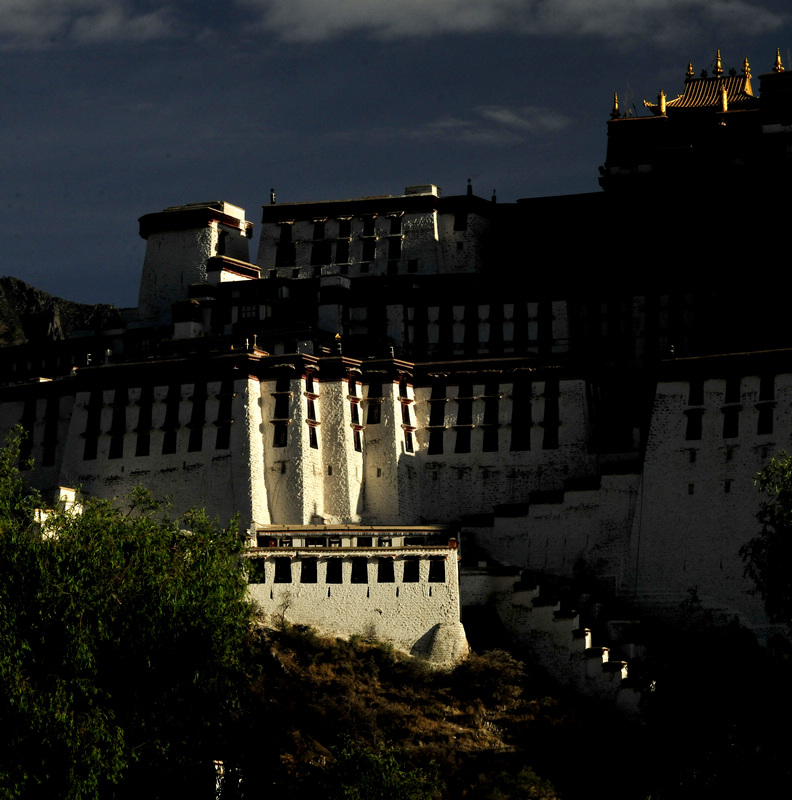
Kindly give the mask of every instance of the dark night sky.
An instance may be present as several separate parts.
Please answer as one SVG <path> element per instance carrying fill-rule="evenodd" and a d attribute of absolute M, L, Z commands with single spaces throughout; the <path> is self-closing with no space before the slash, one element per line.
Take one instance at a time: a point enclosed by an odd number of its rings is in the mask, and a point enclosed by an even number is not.
<path fill-rule="evenodd" d="M 145 244 L 137 235 L 137 217 L 176 204 L 223 199 L 244 207 L 255 224 L 273 186 L 282 202 L 402 193 L 406 185 L 432 182 L 449 194 L 463 193 L 469 176 L 477 193 L 488 198 L 495 188 L 500 200 L 597 190 L 597 168 L 605 158 L 607 120 L 615 89 L 625 107 L 654 99 L 662 87 L 670 98 L 681 92 L 688 60 L 697 71 L 711 68 L 719 46 L 727 69 L 749 59 L 755 77 L 771 68 L 777 46 L 789 68 L 792 43 L 792 17 L 787 0 L 329 0 L 238 0 L 164 3 L 142 0 L 0 0 L 0 61 L 5 86 L 0 155 L 3 254 L 0 273 L 17 276 L 45 290 L 76 300 L 134 306 Z M 631 246 L 628 231 L 615 231 L 602 240 Z"/>

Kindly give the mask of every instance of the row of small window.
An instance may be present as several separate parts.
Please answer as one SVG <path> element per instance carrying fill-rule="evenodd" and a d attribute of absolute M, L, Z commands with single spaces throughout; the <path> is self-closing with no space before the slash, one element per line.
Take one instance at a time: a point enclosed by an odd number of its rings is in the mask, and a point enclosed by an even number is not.
<path fill-rule="evenodd" d="M 319 582 L 319 557 L 302 558 L 295 562 L 291 557 L 275 557 L 274 562 L 273 583 L 289 583 L 296 582 L 308 584 Z M 350 582 L 354 584 L 370 584 L 368 564 L 371 559 L 364 557 L 351 557 L 351 565 Z M 396 583 L 395 559 L 389 557 L 376 559 L 376 583 Z M 326 569 L 324 582 L 328 584 L 343 584 L 343 565 L 346 559 L 338 558 L 325 559 Z M 409 558 L 402 559 L 403 570 L 401 583 L 420 583 L 420 570 L 421 558 Z M 248 583 L 262 584 L 266 582 L 266 561 L 262 559 L 248 559 L 247 566 Z M 445 556 L 429 558 L 428 583 L 444 583 L 446 579 Z M 299 580 L 294 580 L 293 562 L 299 564 Z"/>
<path fill-rule="evenodd" d="M 728 377 L 725 382 L 724 404 L 738 403 L 741 401 L 741 377 Z M 699 406 L 704 405 L 704 379 L 692 379 L 689 385 L 688 406 Z M 760 376 L 759 401 L 770 401 L 774 399 L 774 392 L 775 376 L 766 374 Z"/>
<path fill-rule="evenodd" d="M 687 418 L 685 440 L 698 440 L 702 439 L 704 409 L 689 409 L 684 412 Z M 723 416 L 722 439 L 737 438 L 739 434 L 739 417 L 741 406 L 722 408 Z M 773 413 L 775 405 L 773 401 L 757 404 L 758 415 L 756 433 L 758 435 L 768 435 L 773 433 Z"/>
<path fill-rule="evenodd" d="M 257 547 L 294 547 L 294 540 L 290 537 L 282 537 L 272 536 L 265 531 L 261 531 L 256 534 Z M 302 539 L 304 547 L 342 547 L 342 538 L 338 536 L 309 536 Z M 354 546 L 361 547 L 393 547 L 393 536 L 380 536 L 376 538 L 376 544 L 373 536 L 356 536 Z M 427 544 L 426 536 L 403 536 L 403 546 L 423 546 Z M 401 536 L 397 541 L 401 541 Z"/>
<path fill-rule="evenodd" d="M 350 258 L 351 220 L 339 220 L 335 259 L 332 256 L 333 240 L 325 238 L 325 221 L 315 221 L 311 245 L 310 265 L 315 266 L 333 263 L 348 263 Z M 287 267 L 296 265 L 296 242 L 292 239 L 292 224 L 282 223 L 280 230 L 280 236 L 276 248 L 275 267 Z M 375 260 L 377 243 L 374 217 L 363 219 L 363 231 L 361 235 L 362 249 L 361 261 L 370 262 Z M 388 260 L 395 261 L 401 260 L 402 246 L 402 228 L 400 216 L 392 216 L 390 220 L 390 236 L 388 240 Z"/>
<path fill-rule="evenodd" d="M 123 458 L 128 429 L 127 416 L 129 397 L 127 387 L 116 388 L 114 396 L 108 455 L 109 460 Z M 165 402 L 165 416 L 161 449 L 163 455 L 177 453 L 180 423 L 181 384 L 175 383 L 169 386 Z M 206 407 L 208 395 L 206 381 L 194 384 L 187 447 L 187 452 L 200 452 L 205 446 L 203 429 L 206 424 Z M 150 456 L 151 436 L 153 420 L 154 392 L 152 385 L 142 387 L 138 402 L 139 410 L 136 428 L 135 456 Z M 103 390 L 92 390 L 86 409 L 87 413 L 86 426 L 83 436 L 84 442 L 83 460 L 93 460 L 97 458 L 103 407 Z M 217 429 L 214 443 L 215 449 L 228 449 L 230 445 L 230 428 L 232 421 L 233 383 L 230 378 L 222 382 L 215 425 Z"/>
<path fill-rule="evenodd" d="M 352 222 L 351 217 L 337 220 L 337 234 L 335 238 L 344 239 L 352 237 Z M 376 235 L 376 215 L 362 217 L 363 226 L 361 236 L 366 237 L 372 237 Z M 388 218 L 389 235 L 402 234 L 402 214 L 390 214 Z M 279 244 L 291 243 L 293 239 L 293 225 L 289 222 L 282 222 L 280 226 Z M 325 240 L 327 232 L 326 220 L 316 220 L 313 224 L 313 230 L 312 241 Z"/>

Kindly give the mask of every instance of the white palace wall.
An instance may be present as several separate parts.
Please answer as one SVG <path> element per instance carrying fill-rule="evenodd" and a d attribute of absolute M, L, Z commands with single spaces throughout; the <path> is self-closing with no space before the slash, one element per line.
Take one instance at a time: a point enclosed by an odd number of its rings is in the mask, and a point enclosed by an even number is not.
<path fill-rule="evenodd" d="M 467 645 L 459 619 L 460 600 L 456 549 L 445 546 L 371 548 L 350 546 L 346 541 L 343 547 L 310 549 L 285 547 L 257 548 L 248 552 L 249 594 L 259 608 L 274 623 L 310 624 L 329 634 L 343 636 L 360 635 L 391 643 L 399 649 L 443 663 L 451 663 L 467 653 Z M 341 562 L 340 576 L 328 576 L 330 561 Z M 405 566 L 410 560 L 417 569 L 413 575 L 405 574 Z M 380 560 L 388 562 L 388 573 L 380 573 Z M 310 568 L 310 581 L 304 580 L 307 561 Z M 250 568 L 251 562 L 265 567 Z"/>

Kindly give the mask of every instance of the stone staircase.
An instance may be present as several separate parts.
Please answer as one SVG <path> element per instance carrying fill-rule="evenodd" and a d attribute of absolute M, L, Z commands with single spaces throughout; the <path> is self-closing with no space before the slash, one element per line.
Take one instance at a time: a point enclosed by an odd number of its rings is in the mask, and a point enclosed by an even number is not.
<path fill-rule="evenodd" d="M 605 618 L 603 605 L 592 602 L 590 596 L 562 597 L 547 584 L 541 585 L 514 574 L 500 574 L 497 567 L 480 565 L 476 568 L 463 567 L 460 576 L 463 609 L 469 612 L 477 606 L 486 608 L 495 614 L 511 644 L 525 649 L 537 662 L 560 682 L 586 695 L 610 702 L 627 715 L 638 716 L 641 690 L 629 676 L 625 652 L 640 657 L 642 646 L 626 640 L 636 632 L 637 622 L 633 620 L 612 620 Z M 594 643 L 593 627 L 599 639 L 609 641 L 608 645 Z M 581 613 L 574 608 L 582 608 L 587 623 L 581 623 Z"/>

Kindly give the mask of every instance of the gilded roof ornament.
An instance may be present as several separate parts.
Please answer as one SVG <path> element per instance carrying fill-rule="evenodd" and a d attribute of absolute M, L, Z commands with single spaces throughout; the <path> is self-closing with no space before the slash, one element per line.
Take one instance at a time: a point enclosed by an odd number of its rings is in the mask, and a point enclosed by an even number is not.
<path fill-rule="evenodd" d="M 720 111 L 724 112 L 728 111 L 728 94 L 726 86 L 724 83 L 721 83 L 720 88 Z"/>
<path fill-rule="evenodd" d="M 658 104 L 659 114 L 662 116 L 666 116 L 666 96 L 662 88 L 658 96 Z"/>
<path fill-rule="evenodd" d="M 692 62 L 689 62 L 687 69 L 686 76 L 686 82 L 688 82 L 696 77 L 693 69 Z"/>
<path fill-rule="evenodd" d="M 617 92 L 614 92 L 614 96 L 613 105 L 610 115 L 610 119 L 618 119 L 620 115 L 619 110 L 618 97 Z"/>
<path fill-rule="evenodd" d="M 720 50 L 718 48 L 716 56 L 716 63 L 713 75 L 719 77 L 723 75 L 723 70 Z"/>
<path fill-rule="evenodd" d="M 783 72 L 784 68 L 782 64 L 780 52 L 780 48 L 777 48 L 777 51 L 773 71 L 777 73 Z"/>
<path fill-rule="evenodd" d="M 742 68 L 743 75 L 748 78 L 752 77 L 749 63 L 747 57 L 744 60 Z"/>

